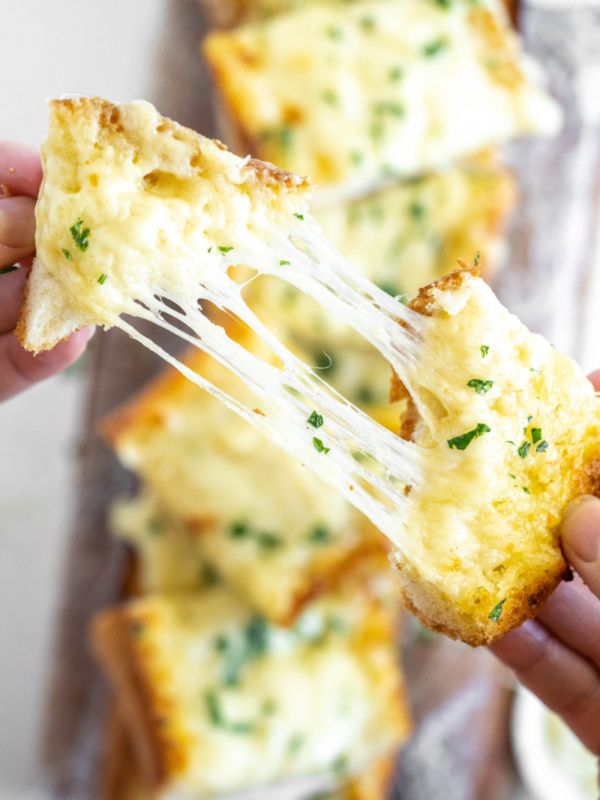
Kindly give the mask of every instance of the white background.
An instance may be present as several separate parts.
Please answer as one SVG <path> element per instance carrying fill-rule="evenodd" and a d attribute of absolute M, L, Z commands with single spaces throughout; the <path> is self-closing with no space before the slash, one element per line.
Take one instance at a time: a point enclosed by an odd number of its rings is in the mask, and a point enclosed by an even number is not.
<path fill-rule="evenodd" d="M 76 442 L 82 398 L 81 381 L 75 374 L 53 379 L 0 407 L 0 798 L 14 798 L 22 794 L 33 778 L 38 732 L 45 687 L 46 665 L 50 648 L 61 574 L 62 556 L 71 517 L 71 458 Z M 45 99 L 67 93 L 96 94 L 122 102 L 150 95 L 155 46 L 164 12 L 162 0 L 103 0 L 93 3 L 80 0 L 0 0 L 0 27 L 3 36 L 0 51 L 0 138 L 23 141 L 38 146 L 44 134 L 46 122 Z"/>

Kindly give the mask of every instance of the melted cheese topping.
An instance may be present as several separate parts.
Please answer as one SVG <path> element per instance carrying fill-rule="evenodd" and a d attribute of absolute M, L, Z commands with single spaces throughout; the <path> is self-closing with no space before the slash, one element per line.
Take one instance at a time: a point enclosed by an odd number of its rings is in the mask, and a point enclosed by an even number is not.
<path fill-rule="evenodd" d="M 137 632 L 131 644 L 139 658 L 154 699 L 154 710 L 162 717 L 161 738 L 169 742 L 174 757 L 169 766 L 168 797 L 210 797 L 295 776 L 324 774 L 337 775 L 357 772 L 373 758 L 393 748 L 407 733 L 407 716 L 402 706 L 391 632 L 378 611 L 360 593 L 344 598 L 332 597 L 310 608 L 291 631 L 268 625 L 225 589 L 216 589 L 199 596 L 148 599 L 131 604 L 127 613 Z"/>
<path fill-rule="evenodd" d="M 555 350 L 543 337 L 531 333 L 497 301 L 490 289 L 481 281 L 471 278 L 452 290 L 431 290 L 435 321 L 422 347 L 448 363 L 452 369 L 430 374 L 415 371 L 409 384 L 424 423 L 416 434 L 428 480 L 412 488 L 410 509 L 403 522 L 410 531 L 410 548 L 405 548 L 402 555 L 417 568 L 423 579 L 438 582 L 442 576 L 444 593 L 454 602 L 469 597 L 473 604 L 488 603 L 490 611 L 498 602 L 508 597 L 504 611 L 509 610 L 513 588 L 524 584 L 524 576 L 543 572 L 543 565 L 551 565 L 558 554 L 558 525 L 563 509 L 577 491 L 583 465 L 599 456 L 599 403 L 590 382 L 584 379 L 575 363 Z M 479 427 L 479 436 L 469 435 Z M 468 444 L 461 437 L 470 436 Z"/>
<path fill-rule="evenodd" d="M 325 205 L 338 197 L 363 194 L 365 189 L 449 166 L 459 157 L 523 134 L 557 132 L 562 117 L 556 104 L 532 83 L 517 40 L 502 4 L 493 0 L 476 4 L 460 0 L 444 5 L 426 0 L 372 0 L 347 4 L 313 4 L 259 23 L 208 36 L 203 49 L 226 101 L 253 154 L 310 177 L 320 186 L 315 200 Z"/>

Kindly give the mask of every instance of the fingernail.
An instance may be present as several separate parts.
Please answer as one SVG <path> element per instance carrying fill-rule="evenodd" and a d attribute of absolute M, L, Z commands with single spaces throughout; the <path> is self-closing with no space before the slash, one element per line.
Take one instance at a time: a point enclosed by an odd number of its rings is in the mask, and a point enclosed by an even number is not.
<path fill-rule="evenodd" d="M 34 198 L 20 197 L 10 197 L 1 199 L 0 206 L 0 245 L 20 249 L 31 246 L 33 249 L 35 237 L 35 218 L 34 214 L 35 204 Z"/>
<path fill-rule="evenodd" d="M 577 556 L 585 562 L 592 563 L 600 560 L 600 499 L 590 495 L 583 495 L 568 506 L 562 520 L 560 528 L 564 544 Z"/>

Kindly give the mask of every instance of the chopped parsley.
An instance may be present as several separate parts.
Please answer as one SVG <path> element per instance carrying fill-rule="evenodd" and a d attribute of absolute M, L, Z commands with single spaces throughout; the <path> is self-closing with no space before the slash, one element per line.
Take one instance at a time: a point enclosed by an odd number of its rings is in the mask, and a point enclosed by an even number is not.
<path fill-rule="evenodd" d="M 377 121 L 370 126 L 369 134 L 371 138 L 376 142 L 381 141 L 384 135 L 384 128 L 381 122 Z"/>
<path fill-rule="evenodd" d="M 230 526 L 229 533 L 232 538 L 244 538 L 250 535 L 251 532 L 250 527 L 247 523 L 243 522 L 235 522 Z"/>
<path fill-rule="evenodd" d="M 389 79 L 394 82 L 400 81 L 404 77 L 404 73 L 403 69 L 399 66 L 395 66 L 390 70 L 389 75 Z"/>
<path fill-rule="evenodd" d="M 399 118 L 405 115 L 405 109 L 403 105 L 399 103 L 391 101 L 384 101 L 377 103 L 374 107 L 375 114 L 389 114 Z"/>
<path fill-rule="evenodd" d="M 330 448 L 324 446 L 322 440 L 316 437 L 313 437 L 313 445 L 315 449 L 318 453 L 328 454 L 330 452 Z"/>
<path fill-rule="evenodd" d="M 107 279 L 108 276 L 105 274 L 103 273 L 98 277 L 97 282 L 101 285 L 103 285 Z"/>
<path fill-rule="evenodd" d="M 524 486 L 522 488 L 525 493 L 530 494 L 531 494 L 531 492 L 529 488 Z"/>
<path fill-rule="evenodd" d="M 74 225 L 70 227 L 70 232 L 77 248 L 82 251 L 86 251 L 89 246 L 89 242 L 88 238 L 90 234 L 90 229 L 82 227 L 84 224 L 83 219 L 79 219 Z"/>
<path fill-rule="evenodd" d="M 428 43 L 423 47 L 423 55 L 426 57 L 433 57 L 437 55 L 441 52 L 448 47 L 448 42 L 443 39 L 439 39 Z"/>
<path fill-rule="evenodd" d="M 486 358 L 485 357 L 489 352 L 489 346 L 483 345 L 480 348 L 480 350 L 482 354 L 482 358 Z"/>
<path fill-rule="evenodd" d="M 531 432 L 530 430 L 531 435 L 532 443 L 535 444 L 542 440 L 542 432 L 541 428 L 531 428 Z"/>
<path fill-rule="evenodd" d="M 287 750 L 289 754 L 293 754 L 298 752 L 304 744 L 305 740 L 305 735 L 298 733 L 294 733 L 291 737 L 288 743 Z"/>
<path fill-rule="evenodd" d="M 327 28 L 327 34 L 329 38 L 335 41 L 339 41 L 343 39 L 343 32 L 341 28 L 336 26 L 331 26 Z"/>
<path fill-rule="evenodd" d="M 210 254 L 213 248 L 213 246 L 212 246 L 208 248 L 207 253 L 209 253 Z"/>
<path fill-rule="evenodd" d="M 290 261 L 284 260 L 280 260 L 279 263 L 280 266 L 283 266 L 290 265 Z"/>
<path fill-rule="evenodd" d="M 447 10 L 451 7 L 451 0 L 434 0 L 434 3 L 440 7 Z"/>
<path fill-rule="evenodd" d="M 420 221 L 424 218 L 426 210 L 424 204 L 417 202 L 413 202 L 409 208 L 409 212 L 412 218 L 417 221 Z"/>
<path fill-rule="evenodd" d="M 505 603 L 507 598 L 505 598 L 501 601 L 494 607 L 489 615 L 489 619 L 497 623 L 502 613 L 504 603 Z"/>
<path fill-rule="evenodd" d="M 484 394 L 488 392 L 493 386 L 493 381 L 476 379 L 472 379 L 468 381 L 467 386 L 471 388 L 475 389 L 476 393 L 480 394 Z"/>
<path fill-rule="evenodd" d="M 264 551 L 272 551 L 277 549 L 283 545 L 283 540 L 275 534 L 267 532 L 259 532 L 255 537 L 257 543 L 260 549 Z"/>
<path fill-rule="evenodd" d="M 328 544 L 331 540 L 331 536 L 330 532 L 328 528 L 322 525 L 316 525 L 313 529 L 307 536 L 307 541 L 311 543 L 318 544 Z"/>
<path fill-rule="evenodd" d="M 537 374 L 543 374 L 543 370 L 539 370 L 532 367 L 530 368 L 530 372 Z"/>
<path fill-rule="evenodd" d="M 251 662 L 261 657 L 267 653 L 269 648 L 269 625 L 263 617 L 255 615 L 250 620 L 240 635 L 229 638 L 225 636 L 218 636 L 215 641 L 215 648 L 221 655 L 223 659 L 222 678 L 223 684 L 228 687 L 237 686 L 240 681 L 244 668 Z"/>
<path fill-rule="evenodd" d="M 304 216 L 298 213 L 294 213 L 294 216 L 298 219 L 302 221 L 304 220 Z"/>
<path fill-rule="evenodd" d="M 317 428 L 321 427 L 324 423 L 323 417 L 314 410 L 313 411 L 307 420 L 308 423 L 314 427 Z"/>
<path fill-rule="evenodd" d="M 370 16 L 366 16 L 361 18 L 360 23 L 363 30 L 367 31 L 371 31 L 375 29 L 375 19 Z"/>
<path fill-rule="evenodd" d="M 536 448 L 536 452 L 539 453 L 544 453 L 547 451 L 548 447 L 549 446 L 547 441 L 546 440 L 542 440 L 538 445 Z"/>
<path fill-rule="evenodd" d="M 72 255 L 68 249 L 63 248 L 62 251 L 63 254 L 68 261 L 72 261 L 73 259 Z"/>
<path fill-rule="evenodd" d="M 11 265 L 0 269 L 0 275 L 9 273 L 18 269 L 19 268 L 15 265 Z"/>
<path fill-rule="evenodd" d="M 474 266 L 478 266 L 480 261 L 480 251 L 478 251 L 475 258 L 474 262 Z"/>
<path fill-rule="evenodd" d="M 514 474 L 510 473 L 509 472 L 509 477 L 510 477 L 515 480 L 516 480 L 516 476 Z"/>
<path fill-rule="evenodd" d="M 447 440 L 450 449 L 456 448 L 458 450 L 465 450 L 472 441 L 487 432 L 491 430 L 486 424 L 478 423 L 475 429 L 451 439 Z"/>
<path fill-rule="evenodd" d="M 270 716 L 276 713 L 277 709 L 276 703 L 271 699 L 264 701 L 262 708 L 262 713 L 266 716 Z"/>
<path fill-rule="evenodd" d="M 528 454 L 529 450 L 531 446 L 530 442 L 525 441 L 521 444 L 518 449 L 518 455 L 523 459 L 525 459 Z"/>
<path fill-rule="evenodd" d="M 219 246 L 218 248 L 220 252 L 225 253 L 229 253 L 234 248 L 231 246 Z"/>
<path fill-rule="evenodd" d="M 234 734 L 250 734 L 255 728 L 254 724 L 248 721 L 239 721 L 233 722 L 226 719 L 223 713 L 219 696 L 215 690 L 209 690 L 204 693 L 205 701 L 209 718 L 212 724 L 216 727 Z"/>

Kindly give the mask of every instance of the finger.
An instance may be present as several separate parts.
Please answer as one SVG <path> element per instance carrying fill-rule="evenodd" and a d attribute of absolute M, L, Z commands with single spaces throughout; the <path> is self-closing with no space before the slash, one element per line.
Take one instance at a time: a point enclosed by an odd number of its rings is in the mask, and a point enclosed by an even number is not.
<path fill-rule="evenodd" d="M 600 598 L 600 499 L 585 494 L 569 505 L 563 518 L 560 527 L 563 548 L 566 558 L 582 578 L 596 597 Z"/>
<path fill-rule="evenodd" d="M 600 391 L 600 370 L 596 370 L 588 376 L 588 380 L 589 379 L 593 385 L 596 391 Z"/>
<path fill-rule="evenodd" d="M 537 618 L 556 638 L 568 647 L 591 661 L 596 667 L 600 669 L 600 604 L 598 600 L 580 579 L 576 578 L 573 582 L 561 584 L 538 613 Z"/>
<path fill-rule="evenodd" d="M 93 332 L 93 328 L 84 328 L 50 350 L 43 352 L 36 356 L 23 349 L 13 333 L 6 333 L 0 337 L 0 401 L 5 400 L 41 381 L 65 369 L 77 360 L 85 350 L 87 343 Z"/>
<path fill-rule="evenodd" d="M 538 621 L 528 621 L 519 628 L 510 632 L 490 647 L 496 656 L 514 671 L 520 682 L 532 691 L 552 710 L 559 714 L 586 746 L 596 755 L 600 755 L 600 727 L 597 722 L 600 717 L 600 673 L 585 659 L 560 642 Z"/>
<path fill-rule="evenodd" d="M 33 253 L 35 249 L 35 199 L 28 197 L 21 196 L 0 199 L 0 268 L 8 266 Z"/>
<path fill-rule="evenodd" d="M 26 195 L 32 197 L 37 197 L 42 178 L 42 170 L 39 150 L 31 146 L 16 142 L 0 141 L 0 187 L 5 195 Z"/>
<path fill-rule="evenodd" d="M 28 269 L 22 267 L 14 271 L 0 276 L 0 335 L 12 331 L 16 325 L 23 299 L 23 295 L 29 271 Z"/>

